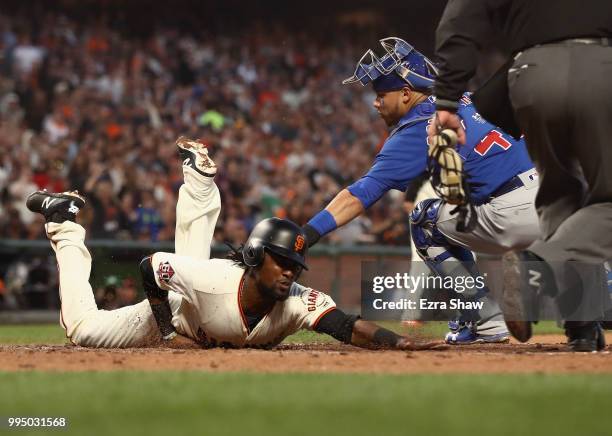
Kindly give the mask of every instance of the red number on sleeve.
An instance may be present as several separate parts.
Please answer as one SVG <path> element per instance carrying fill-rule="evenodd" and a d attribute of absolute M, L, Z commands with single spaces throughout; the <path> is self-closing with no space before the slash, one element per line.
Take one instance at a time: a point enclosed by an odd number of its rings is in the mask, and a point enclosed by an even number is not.
<path fill-rule="evenodd" d="M 506 150 L 513 144 L 505 139 L 499 131 L 493 130 L 487 134 L 474 149 L 479 155 L 483 156 L 492 148 L 495 143 L 505 150 Z"/>

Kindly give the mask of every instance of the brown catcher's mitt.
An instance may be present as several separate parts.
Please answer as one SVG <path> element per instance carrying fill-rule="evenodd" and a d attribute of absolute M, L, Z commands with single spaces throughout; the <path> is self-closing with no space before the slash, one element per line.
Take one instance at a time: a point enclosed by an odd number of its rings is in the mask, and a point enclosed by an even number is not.
<path fill-rule="evenodd" d="M 464 187 L 463 178 L 463 163 L 461 157 L 454 148 L 457 143 L 457 135 L 453 130 L 445 129 L 433 138 L 433 143 L 429 145 L 428 153 L 430 161 L 430 173 L 434 189 L 441 198 L 450 204 L 457 205 L 462 205 L 466 203 L 467 199 Z"/>

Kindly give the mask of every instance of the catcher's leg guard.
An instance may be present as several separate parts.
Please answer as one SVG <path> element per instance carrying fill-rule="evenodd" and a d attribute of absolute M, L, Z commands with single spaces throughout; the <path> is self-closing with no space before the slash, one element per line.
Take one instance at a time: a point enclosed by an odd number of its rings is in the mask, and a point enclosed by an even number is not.
<path fill-rule="evenodd" d="M 488 290 L 484 285 L 476 267 L 473 255 L 469 250 L 451 243 L 439 230 L 436 225 L 439 214 L 439 210 L 443 203 L 440 199 L 430 199 L 419 202 L 410 215 L 411 233 L 418 254 L 436 275 L 445 279 L 452 278 L 456 292 L 458 283 L 466 284 L 466 278 L 471 277 L 473 285 L 469 286 L 462 286 L 464 290 L 456 295 L 465 301 L 483 301 L 481 309 L 474 309 L 460 308 L 461 320 L 468 321 L 479 321 L 479 324 L 495 318 L 501 319 L 501 311 L 497 303 L 487 296 Z"/>
<path fill-rule="evenodd" d="M 436 274 L 443 277 L 453 275 L 458 266 L 467 269 L 470 275 L 474 275 L 477 271 L 474 264 L 474 257 L 470 251 L 462 247 L 451 244 L 449 240 L 440 232 L 436 225 L 438 219 L 440 206 L 444 203 L 439 199 L 427 199 L 417 204 L 415 208 L 410 215 L 411 236 L 417 249 L 417 253 L 431 269 Z M 463 261 L 463 265 L 459 263 Z"/>

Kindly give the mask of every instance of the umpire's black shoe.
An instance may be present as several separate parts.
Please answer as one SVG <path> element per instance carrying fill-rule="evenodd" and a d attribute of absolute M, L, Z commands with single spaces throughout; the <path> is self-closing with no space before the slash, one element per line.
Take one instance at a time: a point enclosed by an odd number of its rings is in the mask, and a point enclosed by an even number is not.
<path fill-rule="evenodd" d="M 26 201 L 26 205 L 30 211 L 42 214 L 45 218 L 47 222 L 62 223 L 67 220 L 75 222 L 76 215 L 85 204 L 85 199 L 76 191 L 72 191 L 60 193 L 50 193 L 46 191 L 37 191 L 29 195 Z"/>
<path fill-rule="evenodd" d="M 603 330 L 599 322 L 585 322 L 565 321 L 565 332 L 568 339 L 568 345 L 573 351 L 580 352 L 591 352 L 604 350 L 606 345 Z"/>

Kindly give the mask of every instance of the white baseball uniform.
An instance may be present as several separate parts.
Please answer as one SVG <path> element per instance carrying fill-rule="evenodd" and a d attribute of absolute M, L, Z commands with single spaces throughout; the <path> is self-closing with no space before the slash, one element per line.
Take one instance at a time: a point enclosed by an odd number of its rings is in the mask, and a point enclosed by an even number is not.
<path fill-rule="evenodd" d="M 201 176 L 189 167 L 183 166 L 185 182 L 181 187 L 178 200 L 175 248 L 177 253 L 154 253 L 152 260 L 158 286 L 169 291 L 169 300 L 173 315 L 172 323 L 178 332 L 209 346 L 266 347 L 277 345 L 287 336 L 302 328 L 313 329 L 323 315 L 335 308 L 335 302 L 325 294 L 295 283 L 291 287 L 288 299 L 277 303 L 250 332 L 240 304 L 241 289 L 244 284 L 245 270 L 229 259 L 209 259 L 211 241 L 221 205 L 219 191 L 212 178 Z M 110 311 L 98 310 L 89 280 L 91 265 L 91 256 L 84 244 L 85 229 L 74 222 L 66 221 L 60 224 L 50 223 L 46 224 L 47 235 L 56 254 L 60 279 L 61 323 L 72 343 L 83 346 L 115 348 L 149 346 L 160 342 L 161 337 L 148 301 Z"/>

